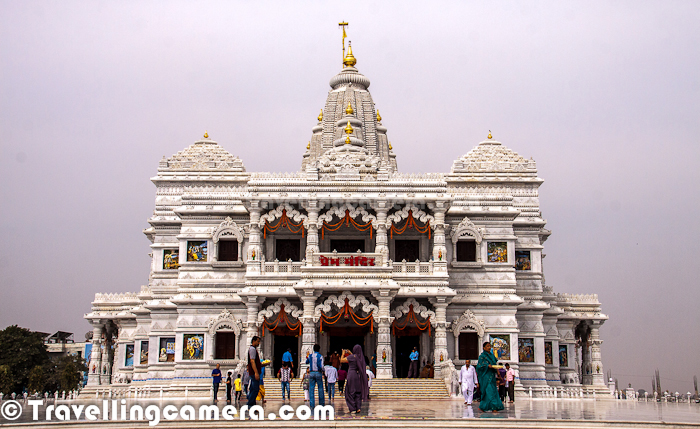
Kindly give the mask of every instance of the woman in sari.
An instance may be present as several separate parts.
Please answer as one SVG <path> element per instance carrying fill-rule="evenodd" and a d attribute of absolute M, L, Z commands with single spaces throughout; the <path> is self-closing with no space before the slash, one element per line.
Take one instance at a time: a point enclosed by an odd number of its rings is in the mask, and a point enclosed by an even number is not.
<path fill-rule="evenodd" d="M 493 366 L 497 364 L 497 359 L 491 352 L 491 344 L 487 342 L 483 344 L 483 351 L 479 357 L 476 368 L 479 385 L 481 389 L 481 398 L 479 408 L 484 412 L 491 411 L 496 412 L 504 409 L 503 403 L 500 399 L 496 383 L 497 371 Z"/>
<path fill-rule="evenodd" d="M 355 345 L 351 355 L 348 350 L 344 350 L 340 362 L 349 364 L 345 389 L 345 399 L 350 413 L 360 413 L 362 401 L 368 399 L 369 391 L 367 375 L 365 369 L 365 359 L 360 345 Z"/>

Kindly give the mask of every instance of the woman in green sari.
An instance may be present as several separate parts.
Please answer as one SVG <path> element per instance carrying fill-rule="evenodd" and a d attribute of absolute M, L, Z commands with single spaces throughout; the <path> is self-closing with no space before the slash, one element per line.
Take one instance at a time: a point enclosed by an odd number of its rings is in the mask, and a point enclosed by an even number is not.
<path fill-rule="evenodd" d="M 496 370 L 492 367 L 497 364 L 497 359 L 491 352 L 491 344 L 487 342 L 483 344 L 483 351 L 479 357 L 476 368 L 481 394 L 481 400 L 478 408 L 484 412 L 491 411 L 496 412 L 505 409 L 500 399 L 496 383 Z"/>

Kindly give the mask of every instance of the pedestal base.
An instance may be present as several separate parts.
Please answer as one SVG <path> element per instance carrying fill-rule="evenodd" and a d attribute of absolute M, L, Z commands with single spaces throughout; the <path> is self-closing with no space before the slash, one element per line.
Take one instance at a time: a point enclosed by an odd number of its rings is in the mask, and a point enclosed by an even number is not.
<path fill-rule="evenodd" d="M 376 378 L 379 379 L 389 379 L 393 378 L 392 368 L 392 364 L 388 362 L 384 363 L 385 362 L 379 362 L 381 363 L 377 363 L 377 369 Z"/>

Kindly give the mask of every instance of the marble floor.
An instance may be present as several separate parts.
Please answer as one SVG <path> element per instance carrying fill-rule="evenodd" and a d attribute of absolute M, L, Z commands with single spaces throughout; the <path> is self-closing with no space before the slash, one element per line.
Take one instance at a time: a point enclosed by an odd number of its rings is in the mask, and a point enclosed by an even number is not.
<path fill-rule="evenodd" d="M 700 403 L 665 403 L 605 400 L 539 399 L 525 399 L 512 404 L 506 404 L 506 409 L 498 413 L 482 413 L 478 408 L 478 403 L 468 406 L 460 399 L 428 400 L 371 400 L 363 404 L 360 416 L 349 415 L 344 399 L 340 398 L 332 402 L 338 420 L 353 419 L 393 420 L 404 419 L 420 419 L 429 420 L 486 419 L 565 420 L 636 422 L 692 423 L 700 425 Z M 127 405 L 138 403 L 143 406 L 152 404 L 164 406 L 171 404 L 179 407 L 188 403 L 196 407 L 212 402 L 200 400 L 128 400 Z M 284 402 L 270 400 L 264 406 L 266 414 L 278 411 Z M 31 422 L 31 407 L 25 406 L 21 417 L 12 423 Z M 78 404 L 87 405 L 93 403 L 101 406 L 102 402 L 94 400 L 58 401 L 67 405 Z M 290 405 L 296 408 L 305 402 L 293 400 Z M 219 401 L 218 405 L 221 409 L 226 405 L 225 401 Z M 9 421 L 0 421 L 0 426 Z"/>

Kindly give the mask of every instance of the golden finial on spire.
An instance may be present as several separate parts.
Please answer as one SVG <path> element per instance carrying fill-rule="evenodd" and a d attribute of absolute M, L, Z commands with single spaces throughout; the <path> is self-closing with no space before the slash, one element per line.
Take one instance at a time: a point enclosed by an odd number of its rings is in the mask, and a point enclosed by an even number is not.
<path fill-rule="evenodd" d="M 377 109 L 377 121 L 380 122 L 382 121 L 382 119 L 380 114 Z"/>
<path fill-rule="evenodd" d="M 206 129 L 203 137 L 205 138 L 209 138 L 208 131 L 207 133 Z"/>
<path fill-rule="evenodd" d="M 346 109 L 345 110 L 346 114 L 351 115 L 355 112 L 354 111 L 352 107 L 350 102 L 348 102 L 348 105 Z"/>
<path fill-rule="evenodd" d="M 353 131 L 354 130 L 350 123 L 350 121 L 348 121 L 346 127 L 344 128 L 344 132 L 349 136 Z"/>
<path fill-rule="evenodd" d="M 350 144 L 351 142 L 349 135 L 347 135 L 345 140 L 345 144 Z"/>
<path fill-rule="evenodd" d="M 349 41 L 348 49 L 347 54 L 344 58 L 344 59 L 343 63 L 345 67 L 354 67 L 357 61 L 353 55 L 351 46 L 351 42 Z"/>
<path fill-rule="evenodd" d="M 321 122 L 323 119 L 323 108 L 322 110 L 321 108 L 320 113 L 318 117 L 318 121 Z"/>
<path fill-rule="evenodd" d="M 391 144 L 391 143 L 390 141 L 388 145 L 389 149 L 389 150 L 393 150 L 393 148 Z"/>
<path fill-rule="evenodd" d="M 489 129 L 488 139 L 492 139 L 491 129 L 490 131 Z"/>
<path fill-rule="evenodd" d="M 309 150 L 310 148 L 310 142 L 308 142 L 307 145 L 306 149 Z"/>
<path fill-rule="evenodd" d="M 346 34 L 345 27 L 349 25 L 347 22 L 344 21 L 338 24 L 342 29 L 342 41 L 343 61 L 345 58 L 345 49 L 344 40 L 347 36 Z"/>

